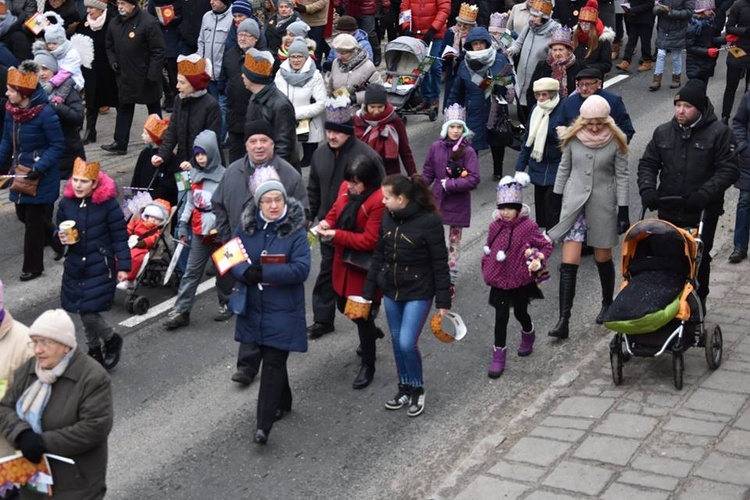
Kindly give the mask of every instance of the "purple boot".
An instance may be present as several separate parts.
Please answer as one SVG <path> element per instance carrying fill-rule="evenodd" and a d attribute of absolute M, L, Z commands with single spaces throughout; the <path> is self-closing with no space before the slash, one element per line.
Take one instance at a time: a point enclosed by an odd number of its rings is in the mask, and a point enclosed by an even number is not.
<path fill-rule="evenodd" d="M 519 356 L 523 357 L 528 356 L 532 353 L 533 349 L 533 345 L 535 340 L 535 335 L 534 331 L 533 326 L 531 332 L 525 332 L 521 329 L 521 341 L 517 352 Z"/>
<path fill-rule="evenodd" d="M 489 377 L 494 379 L 499 378 L 504 370 L 506 359 L 506 348 L 504 347 L 500 348 L 500 347 L 493 346 L 493 355 L 491 363 L 489 368 L 488 375 Z"/>

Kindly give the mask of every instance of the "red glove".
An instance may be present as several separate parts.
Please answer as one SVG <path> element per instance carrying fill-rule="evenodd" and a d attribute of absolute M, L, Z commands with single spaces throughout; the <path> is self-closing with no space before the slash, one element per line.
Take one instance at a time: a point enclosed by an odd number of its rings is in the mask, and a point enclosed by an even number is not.
<path fill-rule="evenodd" d="M 712 58 L 716 58 L 718 57 L 719 49 L 715 48 L 711 47 L 713 48 L 708 48 L 707 51 L 708 56 Z"/>
<path fill-rule="evenodd" d="M 726 42 L 730 44 L 732 44 L 736 43 L 739 39 L 740 38 L 736 35 L 731 34 L 727 34 L 725 38 Z"/>

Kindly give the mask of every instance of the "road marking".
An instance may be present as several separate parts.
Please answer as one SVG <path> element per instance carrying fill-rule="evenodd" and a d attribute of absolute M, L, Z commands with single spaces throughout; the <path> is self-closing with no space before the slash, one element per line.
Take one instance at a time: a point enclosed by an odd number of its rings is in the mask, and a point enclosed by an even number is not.
<path fill-rule="evenodd" d="M 176 301 L 177 297 L 174 297 L 155 306 L 151 307 L 147 313 L 143 315 L 135 315 L 119 323 L 120 326 L 129 327 L 134 327 L 172 308 Z M 197 289 L 195 295 L 199 295 L 211 289 L 215 286 L 216 278 L 212 278 L 200 284 Z"/>
<path fill-rule="evenodd" d="M 603 88 L 607 88 L 612 85 L 628 78 L 630 76 L 628 75 L 619 75 L 605 81 L 603 85 Z"/>

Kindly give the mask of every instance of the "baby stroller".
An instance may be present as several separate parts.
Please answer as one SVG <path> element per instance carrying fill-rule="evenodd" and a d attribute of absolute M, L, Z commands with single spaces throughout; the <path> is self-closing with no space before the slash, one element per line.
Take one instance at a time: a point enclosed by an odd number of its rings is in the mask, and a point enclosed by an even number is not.
<path fill-rule="evenodd" d="M 384 86 L 388 95 L 388 99 L 399 116 L 406 122 L 406 115 L 427 115 L 431 121 L 435 121 L 438 114 L 438 109 L 432 107 L 423 111 L 418 108 L 422 104 L 421 85 L 435 58 L 429 55 L 429 48 L 421 39 L 405 36 L 400 36 L 387 44 L 385 49 L 386 75 Z"/>
<path fill-rule="evenodd" d="M 616 332 L 610 344 L 611 371 L 614 383 L 620 385 L 623 379 L 623 366 L 632 356 L 657 357 L 668 351 L 672 356 L 673 378 L 676 389 L 682 389 L 684 365 L 683 353 L 691 346 L 704 347 L 708 367 L 715 370 L 721 364 L 723 345 L 722 331 L 719 325 L 706 325 L 704 307 L 697 294 L 698 283 L 696 277 L 701 262 L 703 247 L 702 239 L 703 217 L 697 228 L 692 230 L 681 229 L 666 221 L 658 219 L 644 219 L 631 226 L 625 236 L 622 248 L 622 273 L 625 281 L 621 290 L 603 317 L 605 327 Z"/>

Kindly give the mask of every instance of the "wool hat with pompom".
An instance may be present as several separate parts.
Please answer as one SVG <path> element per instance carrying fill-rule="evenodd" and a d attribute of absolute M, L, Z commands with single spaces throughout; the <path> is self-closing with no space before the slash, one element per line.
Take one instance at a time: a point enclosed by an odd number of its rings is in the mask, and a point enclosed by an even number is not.
<path fill-rule="evenodd" d="M 74 324 L 68 313 L 61 309 L 52 309 L 44 312 L 33 322 L 29 329 L 29 335 L 32 337 L 40 337 L 56 341 L 73 349 L 77 348 L 77 343 Z"/>
<path fill-rule="evenodd" d="M 601 96 L 595 94 L 585 99 L 585 100 L 581 106 L 580 111 L 580 116 L 585 119 L 607 118 L 610 114 L 611 110 L 609 103 Z"/>

